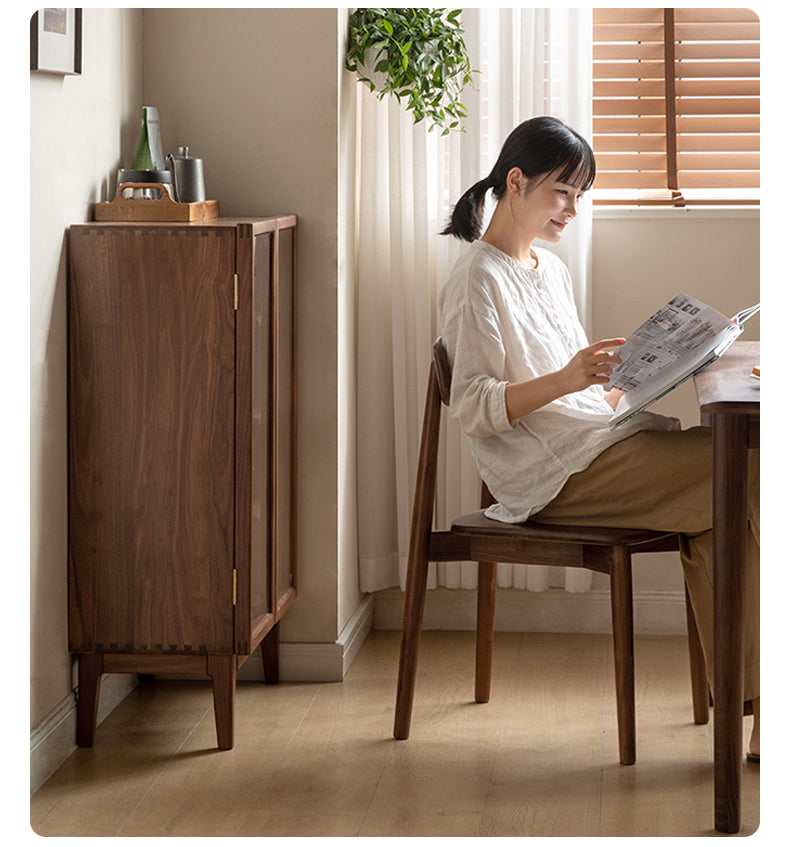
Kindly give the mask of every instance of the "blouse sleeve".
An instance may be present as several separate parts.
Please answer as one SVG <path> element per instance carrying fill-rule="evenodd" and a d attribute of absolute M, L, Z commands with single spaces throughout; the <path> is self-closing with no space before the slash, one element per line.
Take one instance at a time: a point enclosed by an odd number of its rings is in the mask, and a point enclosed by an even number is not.
<path fill-rule="evenodd" d="M 459 421 L 462 431 L 470 437 L 484 437 L 500 432 L 511 430 L 514 426 L 508 418 L 505 400 L 505 389 L 507 384 L 503 377 L 505 365 L 505 351 L 499 326 L 492 317 L 481 313 L 468 305 L 464 305 L 453 317 L 449 323 L 446 341 L 451 341 L 448 351 L 452 372 L 450 404 L 450 413 Z"/>

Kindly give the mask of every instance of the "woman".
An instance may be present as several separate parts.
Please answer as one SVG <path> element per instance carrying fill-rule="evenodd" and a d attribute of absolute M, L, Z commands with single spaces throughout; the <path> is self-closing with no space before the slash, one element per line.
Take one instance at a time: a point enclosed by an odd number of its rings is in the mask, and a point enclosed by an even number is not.
<path fill-rule="evenodd" d="M 530 519 L 551 523 L 643 528 L 680 532 L 681 559 L 709 670 L 713 668 L 712 573 L 712 447 L 710 430 L 698 427 L 683 431 L 675 419 L 643 411 L 612 431 L 607 424 L 620 393 L 603 390 L 624 338 L 604 339 L 590 345 L 578 319 L 568 270 L 552 252 L 534 245 L 535 240 L 558 243 L 595 177 L 595 158 L 586 140 L 557 119 L 542 116 L 522 123 L 509 136 L 490 175 L 471 187 L 460 199 L 444 232 L 473 243 L 459 259 L 439 297 L 440 328 L 453 371 L 450 408 L 467 437 L 480 474 L 497 501 L 487 516 L 512 523 Z M 755 719 L 749 749 L 749 761 L 759 761 L 759 461 L 751 461 L 746 579 L 746 651 L 744 697 L 753 703 Z M 487 228 L 482 232 L 484 204 L 489 189 L 497 203 Z"/>

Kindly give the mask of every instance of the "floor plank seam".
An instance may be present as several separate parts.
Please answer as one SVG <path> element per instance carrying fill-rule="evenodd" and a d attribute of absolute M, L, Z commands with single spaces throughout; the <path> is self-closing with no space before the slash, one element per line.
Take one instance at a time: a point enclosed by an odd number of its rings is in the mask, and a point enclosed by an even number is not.
<path fill-rule="evenodd" d="M 203 721 L 210 715 L 213 720 L 214 708 L 213 702 L 206 710 L 201 717 L 197 719 L 193 726 L 185 736 L 182 741 L 162 765 L 158 773 L 122 822 L 115 833 L 115 837 L 120 837 L 124 828 L 152 791 L 170 765 L 192 736 Z"/>
<path fill-rule="evenodd" d="M 297 725 L 293 730 L 276 761 L 272 766 L 267 778 L 260 784 L 260 796 L 264 795 L 266 787 L 272 780 L 283 759 L 293 743 L 322 689 L 318 686 L 312 698 L 305 708 L 303 713 Z M 239 821 L 237 832 L 242 832 L 247 822 L 255 809 L 255 806 L 252 806 L 245 817 Z"/>
<path fill-rule="evenodd" d="M 607 746 L 607 733 L 609 726 L 613 727 L 619 765 L 619 731 L 615 674 L 606 674 L 602 688 L 602 716 L 601 739 L 601 756 L 599 776 L 598 832 L 596 837 L 603 837 L 604 831 L 605 777 Z M 606 652 L 605 665 L 612 670 L 615 666 L 614 645 L 613 638 L 609 637 L 606 642 Z M 638 754 L 638 723 L 636 730 L 637 736 L 637 756 Z"/>
<path fill-rule="evenodd" d="M 395 740 L 391 738 L 391 743 L 389 751 L 381 768 L 375 785 L 372 790 L 367 804 L 361 820 L 354 837 L 359 837 L 367 821 L 369 813 L 381 785 L 384 775 L 387 770 L 393 755 Z"/>
<path fill-rule="evenodd" d="M 603 837 L 603 816 L 605 795 L 604 790 L 606 755 L 607 727 L 611 719 L 611 704 L 614 698 L 615 706 L 614 712 L 616 721 L 616 696 L 611 687 L 611 680 L 607 678 L 603 686 L 602 705 L 601 750 L 601 755 L 599 773 L 598 829 L 596 837 Z M 610 663 L 614 661 L 612 645 L 607 648 L 607 659 Z"/>
<path fill-rule="evenodd" d="M 478 825 L 478 837 L 484 837 L 482 831 L 489 799 L 490 799 L 494 774 L 500 757 L 502 746 L 502 740 L 505 730 L 505 726 L 511 703 L 515 674 L 512 665 L 510 669 L 508 689 L 502 714 L 500 721 L 498 737 L 484 800 Z M 524 635 L 522 634 L 519 640 L 519 644 L 516 655 L 520 652 L 522 642 Z"/>

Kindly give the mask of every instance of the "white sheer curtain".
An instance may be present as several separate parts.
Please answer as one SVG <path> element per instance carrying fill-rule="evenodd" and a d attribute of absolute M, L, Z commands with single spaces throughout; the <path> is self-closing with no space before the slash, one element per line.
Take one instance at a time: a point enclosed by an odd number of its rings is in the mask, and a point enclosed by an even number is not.
<path fill-rule="evenodd" d="M 469 113 L 465 132 L 443 137 L 422 125 L 414 126 L 410 115 L 391 97 L 381 101 L 359 85 L 357 237 L 358 313 L 358 428 L 360 589 L 367 592 L 404 584 L 410 521 L 423 408 L 432 344 L 437 334 L 436 296 L 465 243 L 438 234 L 462 191 L 489 172 L 508 133 L 524 119 L 545 114 L 557 115 L 589 139 L 592 128 L 592 26 L 590 9 L 477 9 L 464 9 L 462 20 L 472 65 L 480 71 L 475 90 L 464 97 Z M 437 496 L 437 524 L 444 527 L 452 515 L 479 508 L 480 481 L 457 424 L 444 414 Z M 586 207 L 556 250 L 568 265 L 573 278 L 580 316 L 589 331 L 590 210 Z M 571 568 L 560 572 L 542 566 L 499 565 L 499 585 L 540 591 L 557 584 L 572 592 L 589 589 L 591 574 Z M 432 564 L 429 586 L 476 588 L 475 563 Z"/>

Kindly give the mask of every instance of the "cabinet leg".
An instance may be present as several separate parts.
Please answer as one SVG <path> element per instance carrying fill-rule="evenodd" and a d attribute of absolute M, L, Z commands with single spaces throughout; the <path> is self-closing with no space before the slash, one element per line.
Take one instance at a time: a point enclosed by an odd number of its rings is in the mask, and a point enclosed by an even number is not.
<path fill-rule="evenodd" d="M 266 683 L 275 684 L 279 682 L 279 623 L 273 626 L 273 627 L 261 642 L 261 647 L 264 675 Z"/>
<path fill-rule="evenodd" d="M 207 673 L 212 678 L 215 719 L 218 745 L 219 749 L 232 749 L 234 742 L 234 725 L 236 682 L 236 657 L 232 655 L 209 654 L 207 661 Z"/>
<path fill-rule="evenodd" d="M 94 742 L 100 687 L 103 665 L 103 658 L 101 654 L 91 653 L 83 653 L 78 655 L 78 688 L 77 711 L 77 746 L 82 747 L 91 747 Z"/>

